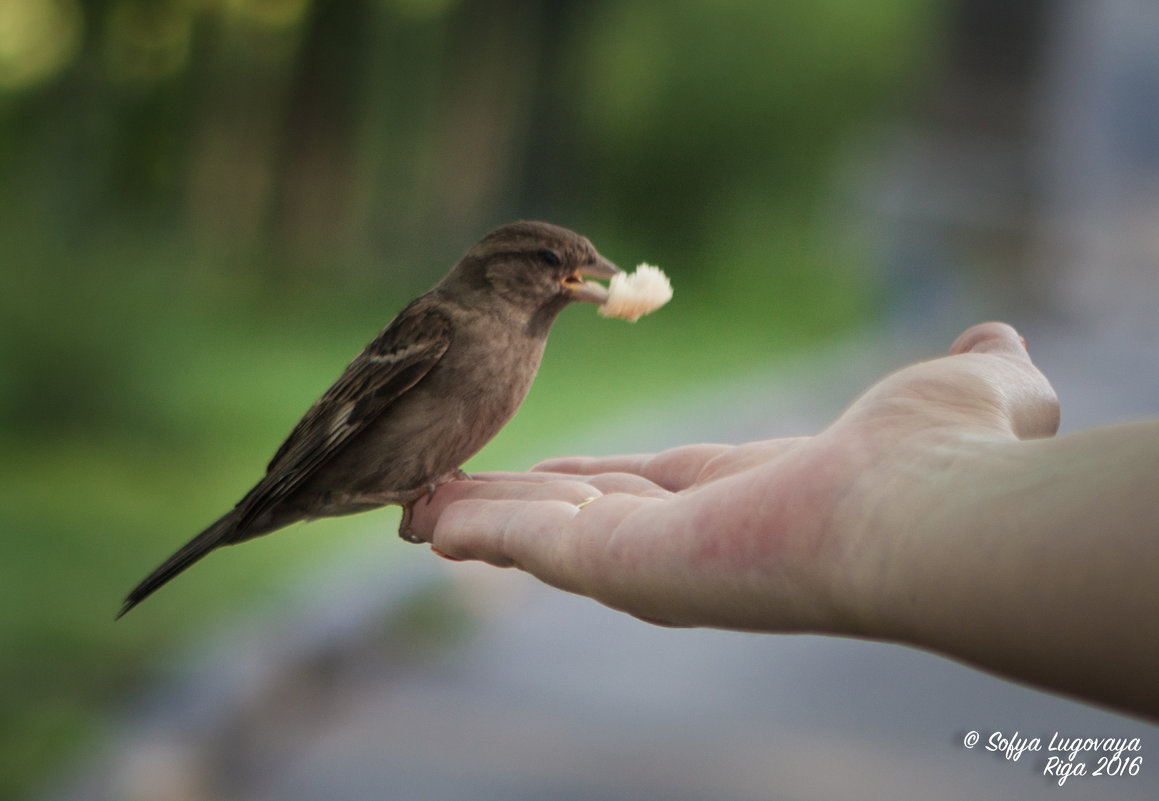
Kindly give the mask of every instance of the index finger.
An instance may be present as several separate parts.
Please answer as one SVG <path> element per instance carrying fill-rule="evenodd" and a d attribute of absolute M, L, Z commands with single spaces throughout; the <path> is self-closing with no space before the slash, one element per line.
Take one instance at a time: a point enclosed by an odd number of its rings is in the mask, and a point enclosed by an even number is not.
<path fill-rule="evenodd" d="M 578 475 L 582 476 L 606 473 L 628 473 L 638 475 L 669 491 L 676 492 L 691 486 L 696 480 L 706 463 L 735 446 L 721 444 L 700 443 L 678 447 L 653 454 L 636 454 L 601 457 L 565 457 L 546 460 L 532 467 L 531 471 Z"/>

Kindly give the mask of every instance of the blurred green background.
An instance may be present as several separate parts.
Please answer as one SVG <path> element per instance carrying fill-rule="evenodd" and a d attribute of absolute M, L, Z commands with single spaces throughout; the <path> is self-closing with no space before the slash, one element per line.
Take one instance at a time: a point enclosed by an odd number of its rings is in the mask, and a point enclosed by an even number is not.
<path fill-rule="evenodd" d="M 45 777 L 79 745 L 100 735 L 97 722 L 149 679 L 174 644 L 222 622 L 333 547 L 393 538 L 396 511 L 299 527 L 209 561 L 117 625 L 111 621 L 125 592 L 169 552 L 232 504 L 257 477 L 284 433 L 367 340 L 489 228 L 515 218 L 549 219 L 587 234 L 605 255 L 627 268 L 645 259 L 666 269 L 677 291 L 671 306 L 633 326 L 573 308 L 556 324 L 540 378 L 515 422 L 470 465 L 477 469 L 519 468 L 552 454 L 551 443 L 619 411 L 751 369 L 874 322 L 882 313 L 880 280 L 835 219 L 833 165 L 882 120 L 905 111 L 934 48 L 941 6 L 917 0 L 622 0 L 358 0 L 0 0 L 0 569 L 0 797 L 11 797 Z"/>

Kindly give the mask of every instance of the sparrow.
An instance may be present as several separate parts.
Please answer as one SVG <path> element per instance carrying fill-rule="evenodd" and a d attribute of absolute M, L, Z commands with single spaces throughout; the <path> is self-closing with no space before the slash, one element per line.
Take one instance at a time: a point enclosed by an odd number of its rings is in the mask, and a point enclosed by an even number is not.
<path fill-rule="evenodd" d="M 302 520 L 351 514 L 397 503 L 403 507 L 399 536 L 413 542 L 410 522 L 412 505 L 444 483 L 466 476 L 460 466 L 493 438 L 518 410 L 540 366 L 549 330 L 560 311 L 574 301 L 602 304 L 608 297 L 607 288 L 584 277 L 609 278 L 622 271 L 598 253 L 587 237 L 546 222 L 519 221 L 497 228 L 471 247 L 441 281 L 401 310 L 349 365 L 333 385 L 308 410 L 270 460 L 264 477 L 228 512 L 169 557 L 126 596 L 118 618 L 214 549 L 252 539 Z"/>

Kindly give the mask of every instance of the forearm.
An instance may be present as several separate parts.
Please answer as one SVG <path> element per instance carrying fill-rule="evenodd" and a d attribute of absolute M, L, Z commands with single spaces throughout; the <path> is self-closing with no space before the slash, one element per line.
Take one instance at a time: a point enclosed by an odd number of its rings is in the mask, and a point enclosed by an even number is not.
<path fill-rule="evenodd" d="M 948 465 L 928 470 L 923 482 L 930 492 L 924 515 L 900 522 L 876 609 L 885 635 L 934 649 L 1020 680 L 1153 717 L 1159 717 L 1159 593 L 1154 579 L 1159 549 L 1159 420 L 1077 433 L 1050 440 L 978 444 Z"/>

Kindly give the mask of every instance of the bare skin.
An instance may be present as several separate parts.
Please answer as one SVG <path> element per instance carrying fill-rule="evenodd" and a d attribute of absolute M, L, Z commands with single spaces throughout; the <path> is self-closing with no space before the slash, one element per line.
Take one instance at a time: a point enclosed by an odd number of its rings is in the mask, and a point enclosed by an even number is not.
<path fill-rule="evenodd" d="M 774 632 L 809 631 L 891 640 L 928 648 L 1027 683 L 1159 720 L 1159 491 L 1159 419 L 1054 437 L 1060 415 L 1054 390 L 1032 362 L 1018 333 L 1004 324 L 986 322 L 960 335 L 946 357 L 911 366 L 882 379 L 817 436 L 736 445 L 695 444 L 649 455 L 552 459 L 525 473 L 484 474 L 439 487 L 431 503 L 414 506 L 413 532 L 446 556 L 521 568 L 555 587 L 582 594 L 654 623 Z"/>

